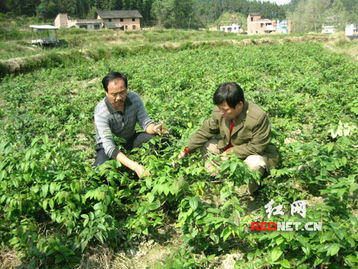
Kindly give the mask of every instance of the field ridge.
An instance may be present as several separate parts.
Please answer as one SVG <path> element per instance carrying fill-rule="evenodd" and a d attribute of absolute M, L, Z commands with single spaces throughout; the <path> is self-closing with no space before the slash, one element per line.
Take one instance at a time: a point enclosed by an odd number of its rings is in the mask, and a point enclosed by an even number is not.
<path fill-rule="evenodd" d="M 175 42 L 165 42 L 160 44 L 150 45 L 146 44 L 132 47 L 126 46 L 113 46 L 110 50 L 105 50 L 101 48 L 93 49 L 87 49 L 71 50 L 68 52 L 51 52 L 38 55 L 34 55 L 22 57 L 18 57 L 5 60 L 0 60 L 0 78 L 10 74 L 16 75 L 33 71 L 42 68 L 47 68 L 71 65 L 80 61 L 85 61 L 92 60 L 97 61 L 106 58 L 110 58 L 114 56 L 123 56 L 137 54 L 150 50 L 159 50 L 163 49 L 168 50 L 179 50 L 199 47 L 208 45 L 213 46 L 231 45 L 240 46 L 270 44 L 283 44 L 287 42 L 326 42 L 333 39 L 327 36 L 294 36 L 292 37 L 286 37 L 279 39 L 263 37 L 258 39 L 228 40 L 214 40 Z"/>

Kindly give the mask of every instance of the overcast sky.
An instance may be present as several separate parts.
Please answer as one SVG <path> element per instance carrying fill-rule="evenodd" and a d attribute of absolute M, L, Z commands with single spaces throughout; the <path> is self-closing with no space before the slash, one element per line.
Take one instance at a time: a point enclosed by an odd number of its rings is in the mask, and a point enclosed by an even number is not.
<path fill-rule="evenodd" d="M 289 0 L 263 0 L 265 1 L 269 1 L 273 3 L 276 3 L 280 5 L 289 3 L 291 1 Z"/>

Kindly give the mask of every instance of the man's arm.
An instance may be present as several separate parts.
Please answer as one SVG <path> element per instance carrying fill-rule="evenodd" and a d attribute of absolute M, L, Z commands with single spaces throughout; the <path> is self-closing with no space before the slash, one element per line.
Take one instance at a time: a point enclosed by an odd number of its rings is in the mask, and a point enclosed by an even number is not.
<path fill-rule="evenodd" d="M 105 153 L 108 157 L 112 159 L 116 159 L 117 156 L 120 150 L 121 149 L 117 148 L 114 142 L 113 137 L 112 131 L 111 131 L 107 117 L 101 114 L 96 114 L 95 112 L 94 119 L 97 135 L 99 136 L 100 140 L 101 143 Z"/>
<path fill-rule="evenodd" d="M 95 115 L 95 124 L 97 131 L 102 143 L 102 145 L 106 155 L 111 159 L 115 159 L 125 166 L 134 171 L 135 171 L 139 178 L 140 177 L 150 175 L 150 172 L 145 172 L 145 168 L 141 165 L 133 161 L 120 151 L 120 149 L 114 144 L 113 135 L 109 126 L 108 120 L 104 117 L 100 115 Z"/>
<path fill-rule="evenodd" d="M 202 146 L 214 136 L 220 133 L 219 126 L 219 120 L 215 113 L 216 112 L 213 112 L 211 118 L 207 119 L 203 124 L 190 138 L 188 144 L 188 150 L 191 151 L 197 148 Z"/>
<path fill-rule="evenodd" d="M 251 140 L 247 143 L 235 146 L 233 146 L 228 152 L 232 153 L 236 154 L 239 158 L 244 159 L 250 155 L 261 154 L 269 143 L 270 143 L 271 135 L 271 128 L 269 120 L 267 114 L 264 114 L 262 118 L 260 119 L 259 120 L 257 126 L 253 130 L 253 136 Z"/>
<path fill-rule="evenodd" d="M 124 153 L 120 152 L 119 152 L 116 158 L 116 160 L 120 162 L 123 165 L 134 171 L 135 171 L 139 178 L 143 177 L 144 176 L 149 176 L 151 175 L 149 171 L 145 169 L 145 167 L 127 157 Z"/>
<path fill-rule="evenodd" d="M 212 113 L 211 118 L 207 119 L 199 129 L 191 136 L 189 140 L 188 145 L 189 146 L 184 149 L 185 150 L 180 152 L 177 158 L 181 159 L 195 149 L 203 145 L 208 141 L 215 135 L 220 133 L 219 126 L 219 121 L 216 115 L 214 110 Z M 173 166 L 177 165 L 174 161 Z"/>

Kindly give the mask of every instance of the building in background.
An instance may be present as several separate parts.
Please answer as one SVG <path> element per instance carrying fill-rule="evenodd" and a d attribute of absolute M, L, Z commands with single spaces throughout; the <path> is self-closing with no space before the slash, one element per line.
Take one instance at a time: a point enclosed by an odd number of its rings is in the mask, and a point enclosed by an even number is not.
<path fill-rule="evenodd" d="M 102 20 L 94 19 L 70 19 L 66 13 L 59 13 L 55 19 L 54 23 L 56 27 L 61 28 L 81 28 L 91 30 L 103 29 L 103 22 Z"/>
<path fill-rule="evenodd" d="M 358 25 L 356 24 L 347 24 L 345 30 L 345 34 L 348 38 L 353 39 L 358 39 Z"/>
<path fill-rule="evenodd" d="M 330 25 L 322 25 L 322 29 L 321 33 L 326 34 L 332 34 L 336 32 L 335 27 L 336 26 Z"/>
<path fill-rule="evenodd" d="M 90 30 L 95 30 L 105 28 L 109 29 L 122 30 L 128 30 L 133 31 L 141 29 L 140 22 L 142 17 L 140 13 L 136 10 L 114 10 L 110 11 L 97 11 L 98 16 L 97 19 L 70 19 L 66 13 L 61 13 L 57 15 L 54 22 L 55 26 L 59 28 L 82 28 Z"/>
<path fill-rule="evenodd" d="M 287 20 L 277 20 L 277 33 L 286 34 L 290 33 L 291 29 L 291 21 Z"/>
<path fill-rule="evenodd" d="M 220 31 L 229 32 L 238 33 L 242 32 L 242 27 L 241 29 L 240 25 L 236 24 L 231 24 L 233 25 L 225 26 L 221 26 L 219 27 Z"/>
<path fill-rule="evenodd" d="M 109 29 L 130 30 L 134 31 L 137 30 L 141 30 L 140 21 L 142 17 L 138 10 L 113 10 L 111 11 L 97 11 L 98 15 L 97 19 L 102 20 L 105 27 L 105 28 Z"/>
<path fill-rule="evenodd" d="M 247 18 L 247 32 L 249 35 L 262 34 L 283 33 L 287 33 L 287 34 L 291 32 L 291 22 L 288 20 L 281 20 L 283 21 L 277 20 L 264 19 L 258 14 L 249 14 Z"/>

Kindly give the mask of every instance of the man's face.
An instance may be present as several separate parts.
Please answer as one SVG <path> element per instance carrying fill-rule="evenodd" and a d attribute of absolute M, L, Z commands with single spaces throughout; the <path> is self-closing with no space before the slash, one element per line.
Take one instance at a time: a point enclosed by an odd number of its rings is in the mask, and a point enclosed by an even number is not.
<path fill-rule="evenodd" d="M 219 109 L 222 116 L 225 120 L 232 120 L 236 118 L 241 112 L 243 109 L 243 102 L 240 101 L 235 107 L 235 108 L 230 107 L 225 100 L 224 102 L 219 105 L 218 106 Z"/>
<path fill-rule="evenodd" d="M 119 109 L 123 108 L 125 100 L 127 96 L 127 87 L 126 89 L 124 80 L 118 78 L 109 82 L 108 87 L 107 85 L 108 92 L 106 92 L 106 94 L 110 102 L 113 106 L 114 108 Z"/>

